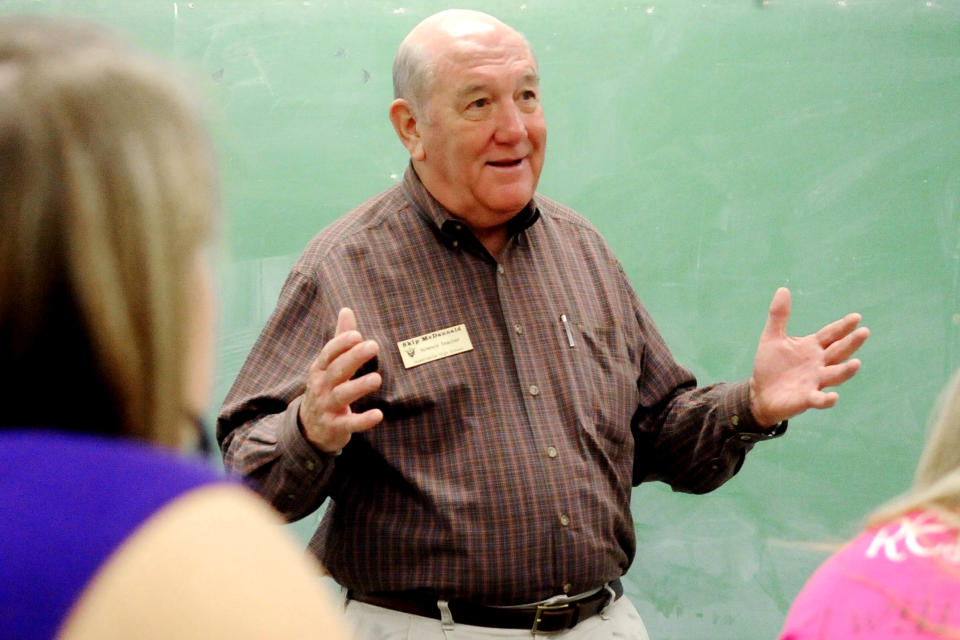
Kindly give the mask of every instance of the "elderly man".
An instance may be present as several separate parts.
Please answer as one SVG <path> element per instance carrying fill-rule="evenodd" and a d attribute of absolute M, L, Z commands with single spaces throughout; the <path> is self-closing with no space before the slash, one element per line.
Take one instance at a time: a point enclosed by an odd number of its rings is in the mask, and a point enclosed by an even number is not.
<path fill-rule="evenodd" d="M 289 276 L 275 310 L 225 402 L 218 427 L 227 466 L 247 477 L 291 521 L 312 512 L 329 496 L 331 503 L 310 546 L 348 594 L 347 615 L 357 620 L 360 638 L 385 638 L 403 628 L 416 638 L 442 637 L 453 628 L 460 637 L 521 637 L 569 629 L 567 637 L 593 638 L 620 629 L 623 637 L 646 638 L 646 631 L 618 581 L 633 560 L 636 544 L 630 506 L 631 485 L 657 479 L 685 492 L 708 492 L 736 474 L 753 443 L 780 435 L 789 416 L 834 404 L 837 394 L 822 389 L 847 381 L 860 366 L 851 356 L 868 336 L 854 313 L 803 339 L 785 336 L 790 300 L 785 288 L 776 292 L 749 381 L 698 388 L 691 373 L 677 365 L 604 240 L 582 216 L 536 193 L 546 141 L 536 61 L 524 37 L 491 16 L 473 11 L 447 11 L 429 17 L 412 30 L 399 49 L 394 68 L 396 98 L 389 116 L 412 161 L 401 183 L 370 200 L 314 237 Z"/>

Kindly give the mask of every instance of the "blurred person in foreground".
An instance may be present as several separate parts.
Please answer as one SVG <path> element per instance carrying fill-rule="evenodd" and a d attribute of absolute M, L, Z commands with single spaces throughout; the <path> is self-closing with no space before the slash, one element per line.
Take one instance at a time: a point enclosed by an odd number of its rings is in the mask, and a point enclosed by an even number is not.
<path fill-rule="evenodd" d="M 836 640 L 854 638 L 916 640 L 938 638 L 960 638 L 960 371 L 943 392 L 933 425 L 920 459 L 910 491 L 875 510 L 867 519 L 865 531 L 829 559 L 814 573 L 793 604 L 779 638 L 783 640 Z"/>
<path fill-rule="evenodd" d="M 0 638 L 344 638 L 341 619 L 328 602 L 317 572 L 256 495 L 184 453 L 205 436 L 198 420 L 206 405 L 213 361 L 214 294 L 204 251 L 210 244 L 217 203 L 217 182 L 211 150 L 194 104 L 168 70 L 96 26 L 61 19 L 5 18 L 0 21 L 0 353 L 4 371 L 0 417 Z"/>

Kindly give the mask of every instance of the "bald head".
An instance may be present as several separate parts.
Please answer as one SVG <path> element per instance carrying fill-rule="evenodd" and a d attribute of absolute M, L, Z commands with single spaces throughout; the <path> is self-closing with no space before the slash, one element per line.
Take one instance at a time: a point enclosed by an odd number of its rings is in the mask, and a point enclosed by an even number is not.
<path fill-rule="evenodd" d="M 422 113 L 424 106 L 432 92 L 438 62 L 458 49 L 469 47 L 470 42 L 487 38 L 515 38 L 521 41 L 532 56 L 532 50 L 524 36 L 508 25 L 488 14 L 473 10 L 449 9 L 429 16 L 413 28 L 400 45 L 395 58 L 393 70 L 394 97 L 406 100 L 416 112 Z"/>

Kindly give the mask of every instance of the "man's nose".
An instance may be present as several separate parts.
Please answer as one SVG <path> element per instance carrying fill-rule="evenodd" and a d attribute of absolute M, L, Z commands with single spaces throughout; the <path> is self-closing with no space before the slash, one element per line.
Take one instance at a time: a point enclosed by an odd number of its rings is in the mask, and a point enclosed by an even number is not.
<path fill-rule="evenodd" d="M 526 136 L 526 125 L 523 118 L 523 114 L 514 102 L 502 103 L 502 104 L 496 115 L 496 124 L 495 139 L 498 143 L 507 144 L 514 144 Z"/>

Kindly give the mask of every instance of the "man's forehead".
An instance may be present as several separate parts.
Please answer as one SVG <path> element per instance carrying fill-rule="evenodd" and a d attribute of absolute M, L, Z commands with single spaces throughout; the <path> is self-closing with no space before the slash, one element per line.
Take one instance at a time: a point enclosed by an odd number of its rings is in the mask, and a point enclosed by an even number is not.
<path fill-rule="evenodd" d="M 435 52 L 435 69 L 452 77 L 458 85 L 466 85 L 510 79 L 525 83 L 538 82 L 539 78 L 535 59 L 522 39 L 514 41 L 480 42 L 468 38 L 452 42 L 445 51 L 439 50 Z"/>
<path fill-rule="evenodd" d="M 467 95 L 491 90 L 494 86 L 507 82 L 511 82 L 511 78 L 506 78 L 501 75 L 491 73 L 488 77 L 469 77 L 470 74 L 462 78 L 462 82 L 456 89 L 456 94 L 461 95 Z M 535 70 L 531 68 L 524 73 L 520 73 L 512 82 L 515 87 L 534 87 L 539 86 L 539 77 Z"/>

